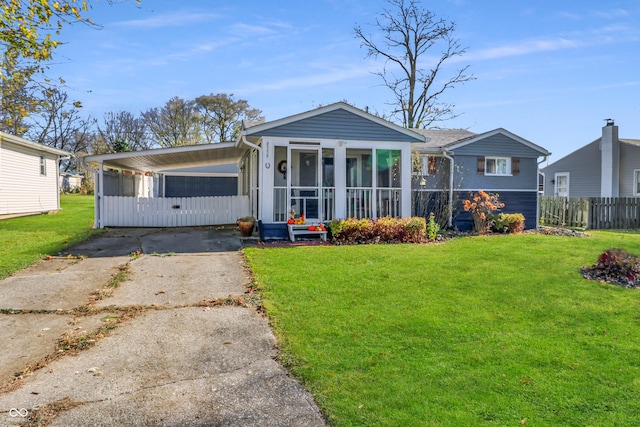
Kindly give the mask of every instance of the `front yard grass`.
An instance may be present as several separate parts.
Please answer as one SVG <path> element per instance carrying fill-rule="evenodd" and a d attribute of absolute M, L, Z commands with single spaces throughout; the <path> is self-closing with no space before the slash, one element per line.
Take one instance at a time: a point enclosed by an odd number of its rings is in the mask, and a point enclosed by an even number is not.
<path fill-rule="evenodd" d="M 71 245 L 87 239 L 95 231 L 92 230 L 94 213 L 94 197 L 90 195 L 61 195 L 61 210 L 54 214 L 48 214 L 0 220 L 0 279 L 4 278 L 13 273 L 32 264 L 47 255 L 51 255 Z"/>
<path fill-rule="evenodd" d="M 640 234 L 593 232 L 590 238 L 579 238 L 528 234 L 461 238 L 437 245 L 384 245 L 278 248 L 247 248 L 246 255 L 262 293 L 266 309 L 279 340 L 281 362 L 312 392 L 332 426 L 469 426 L 473 425 L 586 426 L 633 426 L 640 420 L 640 291 L 587 280 L 580 275 L 579 267 L 593 264 L 600 253 L 614 246 L 640 255 Z"/>

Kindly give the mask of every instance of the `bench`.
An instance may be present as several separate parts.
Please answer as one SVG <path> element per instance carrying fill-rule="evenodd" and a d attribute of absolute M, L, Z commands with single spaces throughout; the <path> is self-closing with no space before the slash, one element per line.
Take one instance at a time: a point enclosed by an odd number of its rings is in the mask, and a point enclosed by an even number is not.
<path fill-rule="evenodd" d="M 326 241 L 327 231 L 309 230 L 309 224 L 287 224 L 288 228 L 289 239 L 294 242 L 297 235 L 318 235 L 321 237 L 322 241 Z"/>

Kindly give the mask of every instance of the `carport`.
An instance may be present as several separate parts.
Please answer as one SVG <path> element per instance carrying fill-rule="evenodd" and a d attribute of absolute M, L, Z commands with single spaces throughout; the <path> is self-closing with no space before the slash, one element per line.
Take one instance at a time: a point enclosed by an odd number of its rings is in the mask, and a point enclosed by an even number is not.
<path fill-rule="evenodd" d="M 83 164 L 94 170 L 95 210 L 94 228 L 115 227 L 169 227 L 232 224 L 239 217 L 250 215 L 252 211 L 251 201 L 243 183 L 243 169 L 238 167 L 239 162 L 247 154 L 248 149 L 233 142 L 154 149 L 141 151 L 92 155 L 83 158 Z M 229 180 L 211 181 L 213 186 L 227 185 L 222 195 L 193 196 L 172 194 L 173 197 L 166 197 L 166 178 L 172 175 L 191 177 L 194 186 L 203 185 L 203 177 L 234 178 L 235 191 L 229 189 Z M 199 176 L 201 181 L 193 181 Z"/>

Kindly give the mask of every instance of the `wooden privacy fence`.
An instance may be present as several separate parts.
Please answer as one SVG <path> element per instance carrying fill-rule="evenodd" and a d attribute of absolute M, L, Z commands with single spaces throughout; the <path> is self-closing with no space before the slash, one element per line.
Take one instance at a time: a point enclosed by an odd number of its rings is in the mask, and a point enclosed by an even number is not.
<path fill-rule="evenodd" d="M 602 198 L 575 198 L 553 197 L 539 197 L 539 218 L 542 225 L 598 229 L 625 229 L 640 228 L 640 198 L 632 197 Z"/>
<path fill-rule="evenodd" d="M 539 220 L 542 225 L 569 227 L 587 228 L 588 224 L 588 199 L 584 198 L 547 197 L 539 197 Z"/>
<path fill-rule="evenodd" d="M 238 217 L 250 215 L 250 204 L 248 196 L 198 197 L 168 198 L 147 198 L 112 196 L 104 196 L 103 226 L 122 227 L 171 227 L 234 224 Z"/>

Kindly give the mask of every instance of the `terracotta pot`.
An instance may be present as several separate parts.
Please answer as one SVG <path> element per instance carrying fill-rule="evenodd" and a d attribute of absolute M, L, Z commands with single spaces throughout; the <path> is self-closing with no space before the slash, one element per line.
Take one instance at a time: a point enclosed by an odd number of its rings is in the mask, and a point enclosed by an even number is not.
<path fill-rule="evenodd" d="M 255 223 L 255 221 L 246 221 L 238 220 L 237 223 L 238 226 L 242 237 L 249 237 L 252 235 Z"/>

